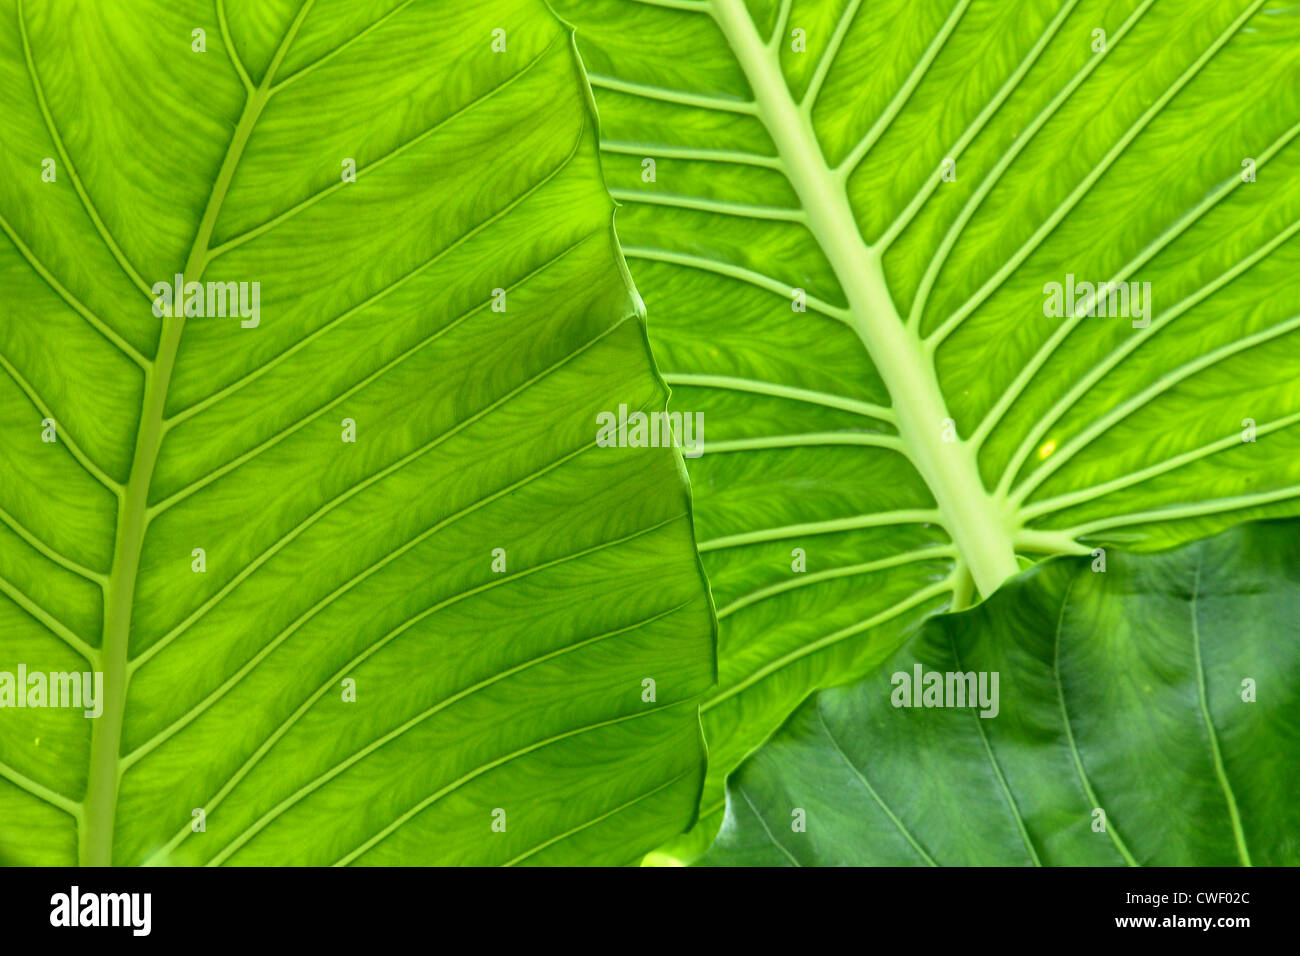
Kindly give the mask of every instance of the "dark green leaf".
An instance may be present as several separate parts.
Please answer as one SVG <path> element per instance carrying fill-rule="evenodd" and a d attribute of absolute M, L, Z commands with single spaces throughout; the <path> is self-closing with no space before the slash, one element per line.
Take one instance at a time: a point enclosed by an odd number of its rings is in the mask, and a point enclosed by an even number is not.
<path fill-rule="evenodd" d="M 994 597 L 968 612 L 937 617 L 876 674 L 854 685 L 823 691 L 801 706 L 786 725 L 729 779 L 727 819 L 706 861 L 714 864 L 1029 865 L 1300 865 L 1300 551 L 1300 521 L 1248 524 L 1164 554 L 1109 553 L 1103 573 L 1096 558 L 1060 558 L 1038 565 L 1005 585 Z M 991 690 L 990 674 L 999 675 L 995 708 L 895 706 L 919 665 L 923 674 L 974 674 Z M 803 811 L 807 829 L 796 831 L 797 810 Z"/>

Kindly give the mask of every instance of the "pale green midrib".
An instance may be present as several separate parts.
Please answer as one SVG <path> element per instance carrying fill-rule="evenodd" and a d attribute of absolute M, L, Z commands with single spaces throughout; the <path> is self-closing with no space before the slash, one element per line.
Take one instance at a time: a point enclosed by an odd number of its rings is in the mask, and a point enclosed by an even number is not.
<path fill-rule="evenodd" d="M 903 324 L 887 287 L 879 255 L 864 243 L 843 183 L 828 166 L 807 115 L 795 104 L 781 72 L 776 52 L 762 41 L 742 0 L 713 0 L 714 16 L 748 80 L 755 97 L 757 113 L 772 138 L 789 179 L 806 212 L 810 230 L 832 266 L 851 308 L 850 323 L 861 339 L 892 398 L 900 436 L 938 504 L 944 524 L 967 563 L 981 593 L 986 596 L 1018 571 L 1012 531 L 1003 507 L 984 487 L 971 445 L 963 441 L 943 442 L 943 422 L 950 417 L 931 361 L 921 340 Z"/>
<path fill-rule="evenodd" d="M 1198 704 L 1208 737 L 1216 777 L 1223 793 L 1229 814 L 1236 849 L 1243 866 L 1253 866 L 1245 838 L 1244 829 L 1234 792 L 1228 779 L 1216 731 L 1209 712 L 1207 684 L 1202 657 L 1197 605 L 1199 593 L 1201 565 L 1199 557 L 1195 570 L 1190 606 L 1191 631 L 1198 690 Z"/>
<path fill-rule="evenodd" d="M 121 778 L 120 751 L 125 710 L 130 630 L 134 595 L 148 517 L 148 499 L 156 462 L 161 448 L 166 400 L 185 323 L 184 314 L 165 320 L 156 356 L 145 374 L 145 390 L 130 476 L 118 515 L 113 564 L 106 593 L 102 655 L 104 711 L 92 731 L 85 820 L 79 835 L 79 863 L 84 866 L 111 866 L 118 791 Z M 235 172 L 256 123 L 270 98 L 265 82 L 245 102 L 182 273 L 188 281 L 199 281 L 209 263 L 211 238 Z M 273 77 L 277 60 L 266 76 Z"/>
<path fill-rule="evenodd" d="M 86 800 L 86 818 L 79 834 L 79 863 L 84 866 L 110 866 L 119 776 L 119 755 L 125 707 L 128 654 L 133 598 L 146 525 L 145 516 L 150 481 L 161 443 L 163 408 L 184 318 L 164 328 L 155 364 L 146 372 L 145 392 L 130 477 L 118 513 L 113 564 L 106 593 L 104 632 L 101 650 L 101 667 L 104 674 L 103 713 L 93 726 Z"/>

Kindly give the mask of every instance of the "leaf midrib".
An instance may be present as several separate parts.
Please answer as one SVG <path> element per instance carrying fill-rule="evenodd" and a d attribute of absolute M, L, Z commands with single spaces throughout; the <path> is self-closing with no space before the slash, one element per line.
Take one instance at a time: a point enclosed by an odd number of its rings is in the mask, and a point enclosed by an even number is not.
<path fill-rule="evenodd" d="M 120 752 L 125 711 L 131 622 L 138 571 L 149 516 L 148 501 L 154 471 L 163 441 L 166 401 L 186 320 L 183 309 L 179 315 L 163 318 L 160 339 L 153 361 L 145 368 L 145 388 L 131 469 L 119 509 L 112 568 L 105 594 L 104 632 L 100 657 L 104 678 L 103 713 L 93 727 L 84 817 L 79 837 L 79 862 L 84 866 L 111 866 L 118 793 L 123 771 Z M 200 281 L 212 257 L 211 239 L 235 174 L 257 122 L 271 98 L 274 77 L 315 0 L 304 0 L 280 43 L 260 85 L 248 95 L 232 136 L 182 271 L 187 281 Z"/>
<path fill-rule="evenodd" d="M 934 496 L 944 524 L 961 553 L 980 592 L 986 596 L 1017 571 L 1013 529 L 1003 506 L 984 486 L 972 446 L 967 441 L 943 441 L 943 423 L 951 418 L 931 358 L 921 339 L 901 320 L 887 286 L 879 249 L 868 246 L 860 233 L 844 182 L 827 163 L 807 112 L 796 104 L 782 74 L 777 48 L 761 39 L 743 0 L 712 0 L 711 11 L 748 80 L 755 99 L 756 111 L 771 137 L 788 178 L 807 215 L 807 226 L 828 259 L 850 306 L 848 321 L 862 342 L 891 397 L 899 433 L 910 458 Z"/>

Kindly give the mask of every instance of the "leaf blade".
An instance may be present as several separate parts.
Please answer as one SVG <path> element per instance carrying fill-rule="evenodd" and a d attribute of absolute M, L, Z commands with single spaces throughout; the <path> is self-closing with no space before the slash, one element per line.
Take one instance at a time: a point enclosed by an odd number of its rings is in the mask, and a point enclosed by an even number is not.
<path fill-rule="evenodd" d="M 19 149 L 5 154 L 3 282 L 1 413 L 8 454 L 0 459 L 0 580 L 17 582 L 0 602 L 2 660 L 67 671 L 76 652 L 40 626 L 31 609 L 56 608 L 107 684 L 105 716 L 92 724 L 65 709 L 4 710 L 0 747 L 0 858 L 12 863 L 333 864 L 628 862 L 693 821 L 704 771 L 697 698 L 713 681 L 713 611 L 694 546 L 686 479 L 674 451 L 594 448 L 595 412 L 621 403 L 652 412 L 666 401 L 613 232 L 595 153 L 594 125 L 568 33 L 542 3 L 503 2 L 457 11 L 438 3 L 108 4 L 57 15 L 50 5 L 8 0 L 1 7 L 0 76 L 28 80 L 5 119 Z M 179 269 L 188 281 L 261 282 L 261 316 L 160 318 L 131 273 L 168 282 Z M 111 70 L 90 72 L 69 37 L 102 44 Z M 40 442 L 39 416 L 57 417 L 58 440 Z M 38 179 L 44 152 L 57 157 L 55 181 Z M 506 31 L 506 50 L 494 53 L 488 19 Z M 207 52 L 189 50 L 194 27 L 207 27 Z M 78 356 L 78 376 L 59 368 L 59 354 Z M 34 60 L 46 116 L 25 66 Z"/>
<path fill-rule="evenodd" d="M 1113 555 L 1104 573 L 1093 572 L 1087 558 L 1057 558 L 1026 571 L 990 600 L 965 613 L 937 617 L 878 674 L 857 684 L 821 692 L 803 705 L 780 732 L 733 776 L 727 822 L 705 863 L 782 865 L 792 853 L 802 864 L 913 865 L 919 851 L 945 865 L 1295 865 L 1300 820 L 1286 794 L 1294 788 L 1297 736 L 1282 715 L 1295 705 L 1298 675 L 1294 636 L 1295 520 L 1251 523 L 1169 552 Z M 1000 672 L 1000 709 L 990 720 L 979 717 L 980 707 L 895 706 L 901 675 L 910 679 L 918 665 L 925 672 Z M 864 803 L 825 753 L 838 737 L 845 759 L 900 809 L 891 827 L 875 816 L 850 824 Z M 807 832 L 790 831 L 789 807 L 806 809 Z M 911 860 L 890 829 L 912 836 Z M 785 853 L 772 848 L 772 835 L 780 831 Z M 1267 682 L 1272 698 L 1255 694 Z"/>
<path fill-rule="evenodd" d="M 1119 546 L 1158 549 L 1297 508 L 1293 301 L 1296 215 L 1296 17 L 1285 4 L 1254 0 L 1171 9 L 1141 0 L 1105 7 L 1085 2 L 831 2 L 670 4 L 587 0 L 561 7 L 577 24 L 582 55 L 610 80 L 598 89 L 606 173 L 623 202 L 618 225 L 650 312 L 652 339 L 669 381 L 702 387 L 675 391 L 674 407 L 703 410 L 723 448 L 770 446 L 759 466 L 729 454 L 690 462 L 703 540 L 877 516 L 899 510 L 936 508 L 934 575 L 907 582 L 915 595 L 948 576 L 954 594 L 893 627 L 851 634 L 851 655 L 773 687 L 746 712 L 705 718 L 714 762 L 704 806 L 720 806 L 722 779 L 809 691 L 866 674 L 927 614 L 989 593 L 1029 558 Z M 704 555 L 720 607 L 762 590 L 786 595 L 780 614 L 743 610 L 722 623 L 722 691 L 790 656 L 891 606 L 869 599 L 872 586 L 899 598 L 887 571 L 862 578 L 857 592 L 822 591 L 836 569 L 868 565 L 886 556 L 868 543 L 792 537 L 785 551 Z M 1045 282 L 1151 279 L 1145 329 L 1123 318 L 1042 318 Z M 769 398 L 811 396 L 891 411 L 884 433 L 903 453 L 896 462 L 862 447 L 813 456 L 773 441 L 786 434 L 855 434 L 867 425 Z M 789 589 L 792 546 L 816 555 L 820 585 Z M 1248 185 L 1242 178 L 1243 156 L 1273 172 Z M 1247 419 L 1268 438 L 1242 442 Z M 781 209 L 781 221 L 734 214 Z"/>

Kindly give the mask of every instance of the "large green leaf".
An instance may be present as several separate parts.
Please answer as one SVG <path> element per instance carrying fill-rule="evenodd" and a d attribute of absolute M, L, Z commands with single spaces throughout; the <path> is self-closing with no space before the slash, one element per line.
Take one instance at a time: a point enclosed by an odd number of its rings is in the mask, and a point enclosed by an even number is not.
<path fill-rule="evenodd" d="M 0 709 L 0 860 L 9 863 L 625 863 L 692 823 L 704 771 L 696 699 L 713 681 L 712 612 L 693 544 L 684 474 L 675 451 L 596 448 L 599 410 L 663 408 L 668 390 L 653 371 L 636 300 L 614 241 L 588 97 L 568 32 L 541 1 L 105 0 L 0 0 L 0 671 L 103 671 L 103 716 L 66 710 Z M 150 287 L 182 271 L 187 279 L 261 283 L 260 324 L 230 318 L 155 318 Z"/>
<path fill-rule="evenodd" d="M 1029 559 L 1120 542 L 1137 549 L 1167 547 L 1255 516 L 1295 513 L 1300 486 L 1300 8 L 1291 0 L 565 0 L 600 107 L 605 175 L 621 208 L 618 230 L 649 311 L 651 339 L 678 408 L 705 412 L 706 454 L 690 462 L 700 545 L 721 616 L 719 687 L 703 707 L 711 766 L 702 809 L 717 818 L 725 775 L 814 688 L 868 672 L 923 616 L 992 591 Z M 1044 287 L 1084 280 L 1150 282 L 1149 317 L 1047 317 Z M 795 547 L 806 552 L 806 572 L 793 571 Z"/>
<path fill-rule="evenodd" d="M 1035 566 L 971 611 L 937 617 L 877 674 L 853 686 L 824 691 L 802 705 L 779 732 L 729 779 L 727 819 L 707 861 L 726 864 L 1047 865 L 1300 865 L 1300 588 L 1300 521 L 1247 524 L 1167 553 L 1111 552 L 1103 574 L 1091 558 L 1061 558 Z M 918 665 L 923 673 L 998 673 L 998 708 L 916 707 L 893 705 Z"/>

